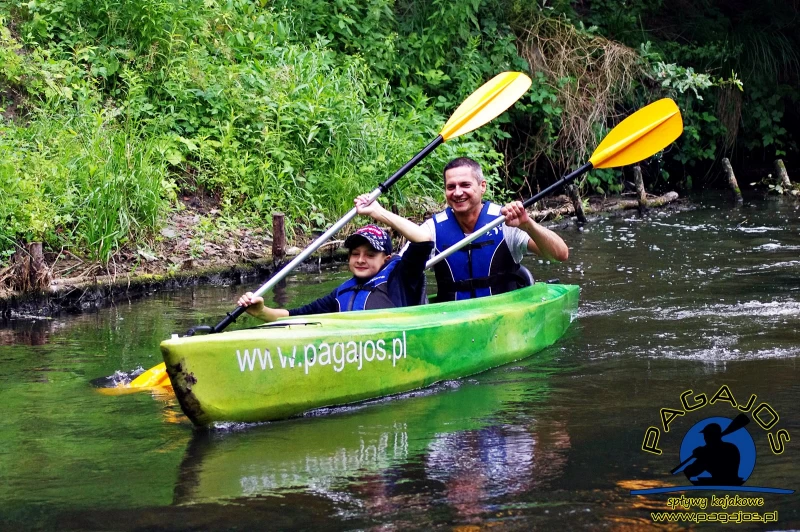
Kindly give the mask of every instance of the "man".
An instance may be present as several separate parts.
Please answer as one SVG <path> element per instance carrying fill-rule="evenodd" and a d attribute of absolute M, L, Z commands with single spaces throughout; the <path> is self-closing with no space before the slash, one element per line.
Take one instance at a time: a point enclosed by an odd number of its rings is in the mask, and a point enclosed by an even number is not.
<path fill-rule="evenodd" d="M 508 292 L 519 287 L 519 264 L 526 250 L 549 260 L 560 261 L 567 260 L 569 253 L 568 247 L 558 235 L 532 220 L 520 201 L 511 202 L 504 207 L 482 200 L 487 187 L 480 165 L 474 160 L 467 158 L 456 158 L 444 167 L 445 193 L 448 208 L 429 219 L 419 228 L 427 230 L 435 244 L 435 252 L 440 253 L 470 234 L 504 214 L 506 222 L 437 264 L 434 269 L 437 281 L 439 301 L 459 300 Z"/>

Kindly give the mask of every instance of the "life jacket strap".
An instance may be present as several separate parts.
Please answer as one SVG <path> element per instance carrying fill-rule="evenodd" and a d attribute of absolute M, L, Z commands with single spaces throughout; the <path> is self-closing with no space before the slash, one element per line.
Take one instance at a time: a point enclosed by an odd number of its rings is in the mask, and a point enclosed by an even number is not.
<path fill-rule="evenodd" d="M 479 249 L 490 245 L 494 245 L 495 241 L 494 239 L 490 239 L 486 240 L 473 242 L 463 246 L 460 251 L 469 251 Z"/>
<path fill-rule="evenodd" d="M 468 291 L 491 288 L 501 282 L 506 283 L 516 282 L 517 278 L 514 274 L 504 273 L 499 273 L 482 277 L 448 283 L 447 290 L 453 292 Z"/>

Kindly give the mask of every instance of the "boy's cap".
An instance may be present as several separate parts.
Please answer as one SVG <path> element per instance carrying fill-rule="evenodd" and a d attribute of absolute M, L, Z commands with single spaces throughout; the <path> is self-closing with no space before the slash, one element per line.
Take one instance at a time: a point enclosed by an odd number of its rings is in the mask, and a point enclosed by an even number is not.
<path fill-rule="evenodd" d="M 388 255 L 392 255 L 392 244 L 391 239 L 386 231 L 375 225 L 370 224 L 360 228 L 345 240 L 344 245 L 347 249 L 352 249 L 362 244 L 366 241 L 371 247 L 377 251 L 386 253 Z"/>

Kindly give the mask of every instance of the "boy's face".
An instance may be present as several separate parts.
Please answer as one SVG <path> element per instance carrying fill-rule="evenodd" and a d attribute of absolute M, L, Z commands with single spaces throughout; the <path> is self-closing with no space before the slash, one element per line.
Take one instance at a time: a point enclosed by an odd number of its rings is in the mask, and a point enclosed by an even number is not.
<path fill-rule="evenodd" d="M 351 249 L 349 256 L 349 269 L 357 279 L 368 279 L 376 275 L 390 258 L 386 253 L 378 251 L 367 244 L 362 244 Z"/>

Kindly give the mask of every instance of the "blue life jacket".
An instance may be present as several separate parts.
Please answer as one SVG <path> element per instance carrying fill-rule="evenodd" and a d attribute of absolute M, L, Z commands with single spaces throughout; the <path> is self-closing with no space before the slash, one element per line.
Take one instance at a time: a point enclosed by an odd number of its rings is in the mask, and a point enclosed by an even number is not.
<path fill-rule="evenodd" d="M 502 226 L 499 226 L 465 246 L 434 266 L 437 285 L 437 301 L 460 300 L 499 294 L 514 290 L 520 286 L 516 273 L 519 269 L 504 238 Z M 458 223 L 452 210 L 450 206 L 444 211 L 433 216 L 436 235 L 436 252 L 441 253 L 464 238 L 465 234 Z M 475 230 L 485 226 L 501 215 L 499 205 L 485 201 L 475 226 Z"/>
<path fill-rule="evenodd" d="M 339 312 L 388 308 L 392 308 L 396 306 L 392 301 L 388 292 L 388 278 L 400 261 L 400 257 L 395 256 L 374 276 L 363 284 L 354 276 L 336 289 L 336 299 L 339 305 Z"/>

